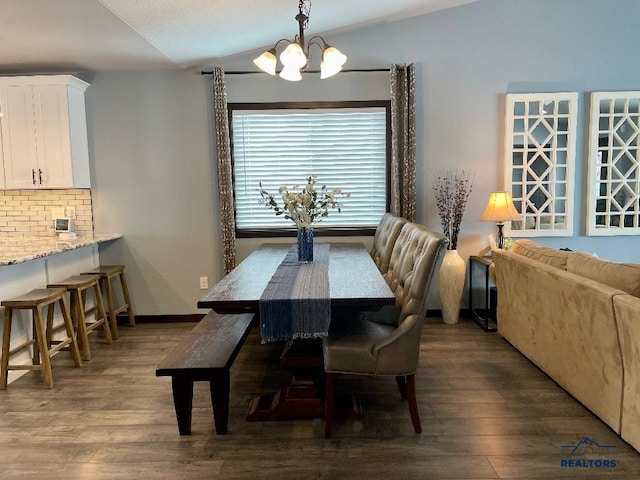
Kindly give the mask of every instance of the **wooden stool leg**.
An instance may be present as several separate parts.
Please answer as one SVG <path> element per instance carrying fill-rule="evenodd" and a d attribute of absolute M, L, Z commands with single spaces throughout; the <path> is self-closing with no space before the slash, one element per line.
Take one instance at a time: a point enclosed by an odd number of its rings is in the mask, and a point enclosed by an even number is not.
<path fill-rule="evenodd" d="M 36 338 L 36 327 L 35 323 L 36 323 L 35 307 L 34 306 L 32 317 L 32 332 L 33 346 L 32 365 L 41 365 L 40 356 L 40 345 Z"/>
<path fill-rule="evenodd" d="M 97 306 L 97 316 L 99 315 L 102 320 L 103 329 L 105 334 L 107 344 L 112 344 L 112 337 L 109 319 L 105 311 L 102 296 L 97 281 L 93 286 L 93 290 L 95 299 Z"/>
<path fill-rule="evenodd" d="M 131 301 L 125 276 L 123 269 L 119 275 L 122 290 L 125 302 L 127 306 L 127 311 L 129 326 L 134 327 L 135 325 L 135 319 L 133 314 L 132 309 Z"/>
<path fill-rule="evenodd" d="M 86 327 L 86 322 L 84 312 L 84 307 L 81 300 L 81 295 L 78 289 L 70 290 L 71 304 L 71 315 L 78 334 L 78 339 L 79 345 L 82 351 L 82 359 L 86 361 L 90 360 L 91 356 L 88 335 Z"/>
<path fill-rule="evenodd" d="M 8 370 L 10 346 L 12 315 L 12 311 L 11 307 L 5 307 L 4 312 L 4 318 L 2 348 L 2 354 L 0 366 L 0 389 L 6 389 L 8 380 Z"/>
<path fill-rule="evenodd" d="M 47 312 L 47 322 L 46 333 L 47 347 L 50 348 L 53 342 L 53 322 L 54 318 L 55 302 L 48 305 Z"/>
<path fill-rule="evenodd" d="M 76 335 L 69 312 L 67 308 L 65 300 L 63 296 L 59 301 L 60 308 L 62 313 L 64 323 L 68 338 L 70 339 L 70 348 L 72 357 L 76 366 L 78 367 L 82 366 L 82 364 Z"/>
<path fill-rule="evenodd" d="M 38 306 L 33 309 L 33 314 L 35 321 L 35 340 L 39 347 L 45 385 L 49 388 L 53 388 L 53 379 L 49 353 L 46 343 L 46 336 L 44 331 L 41 307 Z"/>
<path fill-rule="evenodd" d="M 109 277 L 105 277 L 100 281 L 104 283 L 104 288 L 107 299 L 107 304 L 111 320 L 112 338 L 117 340 L 119 337 L 117 321 L 115 312 L 115 308 L 112 289 L 111 286 L 111 281 Z"/>

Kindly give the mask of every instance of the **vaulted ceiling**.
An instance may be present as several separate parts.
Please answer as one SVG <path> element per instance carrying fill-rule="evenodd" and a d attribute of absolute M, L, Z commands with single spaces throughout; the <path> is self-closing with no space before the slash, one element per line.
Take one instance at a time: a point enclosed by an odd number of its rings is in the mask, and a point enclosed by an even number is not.
<path fill-rule="evenodd" d="M 298 1 L 292 0 L 2 0 L 0 10 L 0 71 L 9 72 L 63 70 L 150 69 L 185 68 L 205 65 L 225 57 L 270 47 L 280 38 L 292 38 L 297 32 Z M 307 34 L 328 34 L 424 14 L 472 2 L 478 0 L 313 0 Z"/>

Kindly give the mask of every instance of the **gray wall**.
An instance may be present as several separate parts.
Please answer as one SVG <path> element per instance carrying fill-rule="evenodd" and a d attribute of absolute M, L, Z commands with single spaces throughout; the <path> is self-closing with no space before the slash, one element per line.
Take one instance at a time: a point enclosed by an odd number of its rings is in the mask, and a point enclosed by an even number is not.
<path fill-rule="evenodd" d="M 543 244 L 591 252 L 612 260 L 640 262 L 637 237 L 590 238 L 585 236 L 585 215 L 588 92 L 603 90 L 640 90 L 640 65 L 637 61 L 637 20 L 640 16 L 640 2 L 634 0 L 599 1 L 595 0 L 481 0 L 476 3 L 419 17 L 360 29 L 347 34 L 325 36 L 349 56 L 348 68 L 386 67 L 391 63 L 416 63 L 417 76 L 418 221 L 436 230 L 440 227 L 431 192 L 431 179 L 435 169 L 468 168 L 476 172 L 476 183 L 462 227 L 459 249 L 463 257 L 478 253 L 494 226 L 478 221 L 490 192 L 502 188 L 504 112 L 504 92 L 580 91 L 575 206 L 574 238 L 537 238 Z M 198 277 L 207 275 L 214 281 L 221 277 L 220 233 L 215 184 L 215 146 L 212 134 L 210 79 L 195 72 L 96 72 L 87 94 L 96 232 L 122 232 L 126 237 L 101 250 L 102 261 L 127 263 L 137 314 L 193 313 L 200 294 Z M 380 75 L 343 74 L 321 82 L 305 77 L 298 85 L 261 75 L 227 76 L 230 101 L 312 100 L 382 96 Z M 226 59 L 219 64 L 229 70 L 250 70 L 252 55 Z M 241 257 L 253 248 L 253 242 L 240 245 Z"/>
<path fill-rule="evenodd" d="M 218 260 L 220 227 L 217 217 L 217 196 L 213 187 L 213 162 L 215 149 L 210 134 L 211 116 L 206 85 L 198 72 L 99 72 L 94 77 L 86 100 L 93 161 L 92 178 L 95 232 L 123 232 L 124 238 L 100 249 L 101 263 L 125 263 L 137 314 L 172 314 L 193 313 L 200 294 L 198 277 L 220 278 L 222 270 Z"/>

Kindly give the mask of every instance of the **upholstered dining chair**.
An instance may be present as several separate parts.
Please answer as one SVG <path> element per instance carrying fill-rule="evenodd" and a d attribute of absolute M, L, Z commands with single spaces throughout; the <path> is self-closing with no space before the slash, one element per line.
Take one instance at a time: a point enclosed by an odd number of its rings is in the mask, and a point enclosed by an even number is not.
<path fill-rule="evenodd" d="M 384 275 L 388 269 L 394 245 L 403 226 L 407 221 L 406 219 L 391 213 L 387 212 L 382 217 L 376 229 L 373 242 L 373 246 L 371 251 L 371 255 L 380 272 Z"/>
<path fill-rule="evenodd" d="M 420 433 L 421 427 L 415 392 L 415 373 L 418 363 L 422 324 L 426 314 L 428 293 L 446 248 L 447 241 L 444 236 L 413 223 L 407 223 L 403 228 L 395 244 L 387 273 L 385 277 L 396 299 L 394 308 L 386 309 L 380 312 L 364 312 L 349 318 L 343 316 L 332 319 L 329 335 L 323 341 L 323 353 L 326 378 L 325 413 L 325 438 L 332 438 L 335 406 L 335 380 L 337 375 L 358 375 L 395 376 L 402 399 L 407 399 L 414 431 Z"/>

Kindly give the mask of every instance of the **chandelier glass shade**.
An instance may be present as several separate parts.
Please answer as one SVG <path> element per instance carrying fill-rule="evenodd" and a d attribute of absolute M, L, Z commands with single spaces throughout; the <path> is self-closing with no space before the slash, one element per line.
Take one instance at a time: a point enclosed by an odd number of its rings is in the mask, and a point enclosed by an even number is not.
<path fill-rule="evenodd" d="M 300 69 L 293 66 L 287 66 L 285 65 L 281 71 L 279 75 L 282 78 L 289 81 L 301 81 L 302 77 Z"/>
<path fill-rule="evenodd" d="M 302 77 L 300 73 L 308 69 L 311 59 L 310 49 L 312 45 L 317 46 L 322 53 L 320 67 L 321 79 L 327 79 L 340 71 L 348 58 L 336 48 L 326 43 L 322 36 L 313 36 L 305 45 L 304 31 L 308 23 L 311 4 L 311 0 L 299 0 L 299 13 L 295 18 L 299 24 L 299 34 L 291 41 L 287 39 L 280 39 L 272 48 L 253 60 L 254 64 L 264 72 L 272 75 L 276 75 L 277 59 L 277 48 L 282 41 L 288 43 L 279 58 L 283 66 L 279 74 L 281 78 L 291 81 L 299 81 Z"/>
<path fill-rule="evenodd" d="M 272 48 L 262 54 L 253 61 L 255 65 L 259 67 L 263 71 L 271 75 L 276 75 L 276 62 L 277 64 L 276 55 L 276 49 Z"/>

